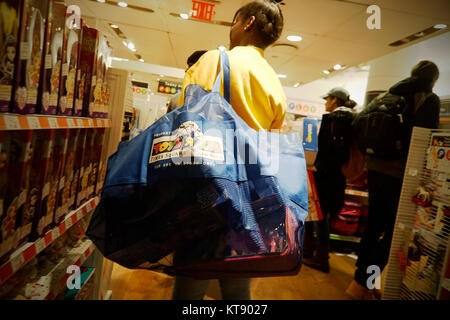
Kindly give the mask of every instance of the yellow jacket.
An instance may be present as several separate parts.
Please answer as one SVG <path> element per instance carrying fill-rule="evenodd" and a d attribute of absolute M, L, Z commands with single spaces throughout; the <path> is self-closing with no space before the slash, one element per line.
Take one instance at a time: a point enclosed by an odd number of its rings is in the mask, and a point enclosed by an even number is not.
<path fill-rule="evenodd" d="M 286 97 L 281 84 L 275 72 L 265 59 L 262 49 L 252 46 L 238 46 L 227 52 L 230 66 L 231 94 L 231 104 L 239 116 L 251 127 L 256 130 L 261 130 L 280 129 L 284 120 L 286 109 Z M 187 86 L 191 84 L 199 84 L 206 90 L 211 91 L 215 80 L 220 70 L 219 59 L 219 50 L 214 50 L 206 52 L 186 73 L 184 80 L 180 98 L 178 105 L 181 106 L 184 100 L 184 91 Z"/>

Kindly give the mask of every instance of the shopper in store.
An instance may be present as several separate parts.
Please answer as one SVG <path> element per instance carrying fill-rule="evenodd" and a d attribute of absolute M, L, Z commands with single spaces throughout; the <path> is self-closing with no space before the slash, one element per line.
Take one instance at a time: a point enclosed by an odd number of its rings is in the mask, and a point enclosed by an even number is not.
<path fill-rule="evenodd" d="M 352 125 L 355 115 L 353 108 L 358 104 L 350 98 L 349 92 L 345 89 L 340 87 L 332 88 L 327 94 L 321 97 L 326 100 L 325 106 L 328 113 L 323 115 L 322 122 L 318 137 L 318 151 L 314 165 L 315 169 L 314 176 L 318 195 L 323 217 L 323 219 L 316 222 L 311 221 L 305 223 L 304 250 L 303 254 L 304 260 L 304 264 L 308 266 L 326 273 L 329 273 L 329 239 L 330 235 L 329 226 L 329 218 L 339 213 L 343 206 L 344 202 L 346 183 L 346 177 L 341 173 L 341 166 L 349 160 L 350 147 L 354 139 L 354 135 Z M 313 238 L 315 230 L 317 238 Z"/>
<path fill-rule="evenodd" d="M 261 0 L 248 3 L 239 9 L 235 14 L 230 32 L 230 49 L 227 53 L 230 67 L 231 97 L 231 104 L 239 116 L 251 127 L 256 130 L 262 130 L 280 129 L 284 119 L 286 107 L 286 98 L 281 84 L 275 72 L 264 58 L 264 50 L 281 36 L 283 25 L 283 16 L 279 5 L 271 1 Z M 191 84 L 199 84 L 205 89 L 211 91 L 220 68 L 219 61 L 219 50 L 213 50 L 204 54 L 197 63 L 188 70 L 184 79 L 179 105 L 183 105 L 184 95 L 184 88 Z M 177 276 L 173 293 L 173 299 L 203 299 L 210 281 L 198 280 Z M 222 298 L 228 300 L 250 300 L 250 279 L 219 279 L 222 293 Z"/>
<path fill-rule="evenodd" d="M 198 61 L 203 54 L 207 52 L 206 50 L 200 50 L 196 51 L 188 57 L 187 62 L 187 67 L 186 72 Z M 178 102 L 180 98 L 181 92 L 180 92 L 176 94 L 169 100 L 167 113 L 171 112 L 172 111 L 176 108 L 178 107 Z"/>
<path fill-rule="evenodd" d="M 367 156 L 369 202 L 368 223 L 360 243 L 360 247 L 354 279 L 347 289 L 346 293 L 355 299 L 379 299 L 379 292 L 375 289 L 369 290 L 367 280 L 374 272 L 368 272 L 369 265 L 378 266 L 381 272 L 387 264 L 388 260 L 402 184 L 403 177 L 406 164 L 407 154 L 397 160 L 389 160 Z M 439 123 L 440 99 L 432 90 L 439 76 L 439 69 L 432 61 L 421 61 L 411 70 L 411 76 L 395 84 L 389 89 L 389 93 L 405 97 L 406 103 L 405 111 L 402 113 L 403 119 L 410 126 L 409 135 L 412 131 L 412 127 L 437 128 Z M 370 104 L 356 118 L 355 123 L 359 120 L 359 116 L 370 112 Z"/>

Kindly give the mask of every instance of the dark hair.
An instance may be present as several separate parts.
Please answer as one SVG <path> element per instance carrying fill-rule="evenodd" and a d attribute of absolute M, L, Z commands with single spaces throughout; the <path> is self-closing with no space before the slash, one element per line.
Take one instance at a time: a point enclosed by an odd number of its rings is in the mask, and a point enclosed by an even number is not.
<path fill-rule="evenodd" d="M 425 60 L 421 60 L 417 65 L 415 65 L 411 71 L 411 76 L 415 76 L 422 79 L 426 80 L 430 82 L 430 84 L 437 80 L 439 77 L 439 70 L 436 64 L 430 61 Z"/>
<path fill-rule="evenodd" d="M 235 14 L 233 21 L 234 22 L 237 16 L 241 15 L 245 20 L 254 15 L 256 28 L 260 36 L 261 43 L 266 47 L 278 40 L 282 32 L 284 24 L 284 20 L 281 9 L 277 3 L 267 0 L 257 0 L 249 3 L 239 9 Z"/>
<path fill-rule="evenodd" d="M 340 106 L 345 106 L 345 107 L 353 109 L 356 105 L 357 107 L 357 102 L 349 98 L 347 101 L 345 101 L 339 98 L 335 97 L 336 98 L 339 105 Z"/>
<path fill-rule="evenodd" d="M 199 50 L 197 51 L 196 51 L 188 57 L 187 61 L 187 65 L 190 67 L 196 63 L 200 58 L 203 54 L 207 52 L 206 50 Z"/>

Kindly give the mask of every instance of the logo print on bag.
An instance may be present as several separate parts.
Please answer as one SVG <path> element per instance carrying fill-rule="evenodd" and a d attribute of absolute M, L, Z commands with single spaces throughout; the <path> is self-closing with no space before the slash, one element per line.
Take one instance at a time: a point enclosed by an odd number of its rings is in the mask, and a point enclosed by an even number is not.
<path fill-rule="evenodd" d="M 176 163 L 187 162 L 184 160 L 179 160 L 179 158 L 195 157 L 204 158 L 221 161 L 224 161 L 223 142 L 221 138 L 212 136 L 205 136 L 196 123 L 192 121 L 186 121 L 176 130 L 174 135 L 170 135 L 164 136 L 154 139 L 151 152 L 149 163 L 153 163 L 164 160 L 171 159 Z"/>

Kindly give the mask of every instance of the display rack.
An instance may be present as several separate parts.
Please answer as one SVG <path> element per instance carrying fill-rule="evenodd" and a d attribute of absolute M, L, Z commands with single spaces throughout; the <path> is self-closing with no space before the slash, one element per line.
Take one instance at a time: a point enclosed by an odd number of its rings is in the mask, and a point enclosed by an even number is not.
<path fill-rule="evenodd" d="M 69 213 L 65 220 L 64 220 L 56 227 L 49 231 L 41 238 L 33 242 L 29 242 L 14 252 L 8 261 L 0 267 L 0 285 L 6 281 L 20 269 L 57 239 L 70 228 L 84 217 L 97 206 L 100 198 L 96 197 L 84 203 L 80 208 Z"/>
<path fill-rule="evenodd" d="M 445 228 L 439 234 L 428 230 L 417 223 L 416 213 L 421 209 L 412 200 L 421 184 L 443 179 L 443 185 L 448 184 L 448 175 L 442 177 L 440 173 L 427 167 L 427 159 L 431 144 L 431 134 L 450 134 L 450 130 L 434 130 L 415 127 L 413 131 L 405 172 L 390 252 L 383 288 L 383 300 L 397 300 L 401 299 L 416 300 L 449 299 L 450 279 L 449 265 L 450 235 L 448 229 L 450 225 L 448 220 L 443 222 Z M 450 198 L 437 192 L 434 196 L 434 201 L 431 206 L 428 206 L 431 217 L 437 217 L 437 211 L 440 205 L 450 205 Z M 422 249 L 417 251 L 422 253 L 412 259 L 409 255 L 409 247 L 416 239 L 414 235 L 419 235 L 419 245 Z"/>
<path fill-rule="evenodd" d="M 350 195 L 357 196 L 365 198 L 368 198 L 368 192 L 364 191 L 348 189 L 346 189 L 345 192 L 346 195 Z"/>
<path fill-rule="evenodd" d="M 111 119 L 82 118 L 78 117 L 52 116 L 36 115 L 23 115 L 3 113 L 4 114 L 0 114 L 0 131 L 15 130 L 28 130 L 51 129 L 65 129 L 88 128 L 107 128 L 111 127 Z"/>

